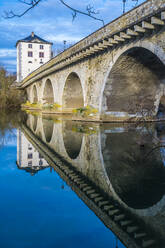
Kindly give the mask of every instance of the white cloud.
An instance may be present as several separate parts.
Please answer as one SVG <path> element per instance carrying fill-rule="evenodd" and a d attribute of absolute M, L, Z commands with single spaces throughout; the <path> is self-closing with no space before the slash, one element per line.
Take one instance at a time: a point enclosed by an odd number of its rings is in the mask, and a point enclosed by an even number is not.
<path fill-rule="evenodd" d="M 0 49 L 0 58 L 5 58 L 10 57 L 11 59 L 11 57 L 15 58 L 16 56 L 16 49 Z"/>
<path fill-rule="evenodd" d="M 5 65 L 10 65 L 13 66 L 11 67 L 16 66 L 16 59 L 8 59 L 5 61 Z"/>
<path fill-rule="evenodd" d="M 65 40 L 71 42 L 76 42 L 82 39 L 84 37 L 79 36 L 75 36 L 70 34 L 71 35 L 67 34 L 60 34 L 56 35 L 50 34 L 51 35 L 47 35 L 46 38 L 48 40 L 55 42 L 63 42 Z"/>

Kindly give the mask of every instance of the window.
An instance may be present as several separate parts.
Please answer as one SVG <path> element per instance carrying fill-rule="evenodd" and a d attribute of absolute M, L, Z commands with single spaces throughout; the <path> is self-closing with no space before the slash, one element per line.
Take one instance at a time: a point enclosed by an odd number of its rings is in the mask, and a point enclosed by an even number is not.
<path fill-rule="evenodd" d="M 28 52 L 28 57 L 33 57 L 33 52 L 29 51 Z"/>
<path fill-rule="evenodd" d="M 39 52 L 39 58 L 44 58 L 44 52 Z"/>
<path fill-rule="evenodd" d="M 28 164 L 28 166 L 32 166 L 32 161 L 29 161 Z"/>
<path fill-rule="evenodd" d="M 32 48 L 32 44 L 28 44 L 28 48 Z"/>
<path fill-rule="evenodd" d="M 34 154 L 30 153 L 28 155 L 28 159 L 32 159 L 33 156 L 32 155 Z"/>
<path fill-rule="evenodd" d="M 44 49 L 44 46 L 42 45 L 40 45 L 40 49 Z"/>

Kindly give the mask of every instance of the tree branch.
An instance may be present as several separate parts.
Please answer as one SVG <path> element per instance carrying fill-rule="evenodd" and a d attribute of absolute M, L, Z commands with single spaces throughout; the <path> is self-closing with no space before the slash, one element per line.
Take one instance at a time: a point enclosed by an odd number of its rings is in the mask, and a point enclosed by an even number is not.
<path fill-rule="evenodd" d="M 29 2 L 28 2 L 25 0 L 17 0 L 22 3 L 30 6 L 31 5 L 31 1 Z"/>
<path fill-rule="evenodd" d="M 99 18 L 98 19 L 95 15 L 99 14 L 99 12 L 94 10 L 93 6 L 89 5 L 86 6 L 86 11 L 82 11 L 74 8 L 68 4 L 63 0 L 59 0 L 63 5 L 72 11 L 72 15 L 73 21 L 77 16 L 77 14 L 81 14 L 89 17 L 95 20 L 102 22 L 103 26 L 104 24 L 104 23 L 103 19 Z M 21 17 L 23 16 L 33 8 L 37 6 L 42 0 L 18 0 L 19 2 L 29 6 L 27 9 L 20 14 L 17 14 L 11 10 L 9 11 L 5 11 L 3 17 L 6 19 L 17 17 Z"/>
<path fill-rule="evenodd" d="M 84 12 L 74 8 L 67 4 L 62 0 L 59 0 L 62 4 L 68 8 L 73 11 L 72 17 L 73 15 L 73 21 L 77 15 L 77 13 L 88 16 L 88 17 L 92 17 L 91 18 L 102 22 L 103 26 L 104 24 L 104 23 L 103 19 L 98 18 L 93 15 L 95 15 L 99 13 L 93 10 L 95 9 L 91 6 L 89 5 L 88 4 L 86 8 L 87 12 Z"/>
<path fill-rule="evenodd" d="M 12 10 L 8 12 L 5 11 L 4 14 L 5 12 L 4 18 L 7 19 L 17 17 L 21 17 L 23 16 L 33 8 L 39 4 L 39 2 L 43 1 L 41 0 L 30 0 L 30 2 L 29 2 L 25 0 L 19 0 L 19 2 L 23 3 L 30 6 L 31 7 L 28 7 L 25 11 L 20 14 L 15 14 Z"/>

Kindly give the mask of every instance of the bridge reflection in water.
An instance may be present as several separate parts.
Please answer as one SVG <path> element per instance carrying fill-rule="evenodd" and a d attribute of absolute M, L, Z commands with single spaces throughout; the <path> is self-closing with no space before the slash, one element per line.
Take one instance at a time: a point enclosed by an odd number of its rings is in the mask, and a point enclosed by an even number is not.
<path fill-rule="evenodd" d="M 29 114 L 26 121 L 21 127 L 21 131 L 32 145 L 39 153 L 48 164 L 56 170 L 56 171 L 86 204 L 102 221 L 107 227 L 111 229 L 126 246 L 131 248 L 138 247 L 152 247 L 161 248 L 165 247 L 165 239 L 164 235 L 165 225 L 165 177 L 164 154 L 164 147 L 159 148 L 160 142 L 164 141 L 164 131 L 162 125 L 133 127 L 131 126 L 118 126 L 107 124 L 102 125 L 89 123 L 75 122 L 59 119 L 44 119 Z M 20 147 L 20 139 L 18 139 L 18 147 Z"/>

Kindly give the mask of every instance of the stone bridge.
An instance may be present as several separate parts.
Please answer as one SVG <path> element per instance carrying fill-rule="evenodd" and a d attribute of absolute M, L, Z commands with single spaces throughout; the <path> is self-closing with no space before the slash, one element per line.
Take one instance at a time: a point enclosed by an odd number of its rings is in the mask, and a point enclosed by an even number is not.
<path fill-rule="evenodd" d="M 165 198 L 165 191 L 161 184 L 165 177 L 165 169 L 162 161 L 158 160 L 156 155 L 148 159 L 146 164 L 141 157 L 143 155 L 138 153 L 138 145 L 132 146 L 132 141 L 139 138 L 140 132 L 132 135 L 130 142 L 128 138 L 131 135 L 124 128 L 106 125 L 103 130 L 98 124 L 90 124 L 87 128 L 86 124 L 64 121 L 60 119 L 53 120 L 43 119 L 40 117 L 29 115 L 27 120 L 22 129 L 28 139 L 47 161 L 54 168 L 79 196 L 96 214 L 118 236 L 127 247 L 155 247 L 164 248 L 165 242 L 164 234 Z M 106 211 L 107 205 L 113 206 L 108 216 Z M 144 140 L 149 138 L 144 130 L 143 137 Z M 128 158 L 133 154 L 137 160 Z M 114 152 L 118 146 L 118 152 Z M 157 243 L 152 242 L 153 238 Z M 143 173 L 140 172 L 143 167 Z M 152 237 L 148 236 L 152 233 Z"/>
<path fill-rule="evenodd" d="M 156 116 L 160 110 L 165 112 L 165 0 L 149 0 L 118 18 L 82 40 L 62 53 L 58 55 L 29 75 L 22 81 L 19 87 L 26 90 L 28 99 L 32 103 L 37 102 L 41 104 L 45 103 L 45 101 L 49 104 L 56 103 L 62 107 L 56 112 L 68 113 L 72 113 L 72 109 L 90 106 L 98 111 L 94 118 L 97 120 L 102 120 L 123 119 L 134 116 L 141 116 L 143 112 L 146 115 Z"/>

